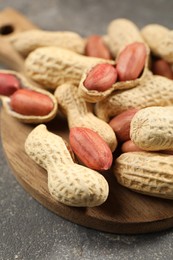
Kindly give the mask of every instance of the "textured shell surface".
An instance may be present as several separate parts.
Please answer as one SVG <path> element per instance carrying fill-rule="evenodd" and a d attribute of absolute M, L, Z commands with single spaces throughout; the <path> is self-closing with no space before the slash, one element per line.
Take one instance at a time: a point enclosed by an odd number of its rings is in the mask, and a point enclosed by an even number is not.
<path fill-rule="evenodd" d="M 157 24 L 150 24 L 142 28 L 141 33 L 141 34 L 145 41 L 151 49 L 152 52 L 156 54 L 158 53 L 158 43 L 166 36 L 169 31 L 169 29 L 161 25 Z"/>
<path fill-rule="evenodd" d="M 66 205 L 73 206 L 85 207 L 90 206 L 90 207 L 97 206 L 105 202 L 108 196 L 109 192 L 109 188 L 108 184 L 106 180 L 101 174 L 96 171 L 90 169 L 81 165 L 74 163 L 70 154 L 62 138 L 59 136 L 48 131 L 45 125 L 41 124 L 34 128 L 30 133 L 27 138 L 25 142 L 25 150 L 29 157 L 46 170 L 48 174 L 48 188 L 50 193 L 54 199 Z"/>
<path fill-rule="evenodd" d="M 85 207 L 92 207 L 97 206 L 105 202 L 108 196 L 109 190 L 108 183 L 102 175 L 95 171 L 78 164 L 69 165 L 69 167 L 65 167 L 62 164 L 57 166 L 60 168 L 58 170 L 60 175 L 61 172 L 61 177 L 57 175 L 57 169 L 54 173 L 54 169 L 50 169 L 48 176 L 48 184 L 49 190 L 52 196 L 60 202 L 70 206 Z"/>
<path fill-rule="evenodd" d="M 130 129 L 130 137 L 131 139 L 139 148 L 150 151 L 164 150 L 169 149 L 169 150 L 173 150 L 173 106 L 169 106 L 171 107 L 150 107 L 139 110 L 134 116 L 131 122 Z"/>
<path fill-rule="evenodd" d="M 93 106 L 85 101 L 80 95 L 77 87 L 69 83 L 65 83 L 57 88 L 55 92 L 55 96 L 57 99 L 59 106 L 60 109 L 67 117 L 69 128 L 76 127 L 86 127 L 91 129 L 99 134 L 106 142 L 109 146 L 112 152 L 113 151 L 114 151 L 117 146 L 117 140 L 114 132 L 112 128 L 104 121 L 100 119 L 93 114 Z"/>
<path fill-rule="evenodd" d="M 154 152 L 130 152 L 121 154 L 116 160 L 113 171 L 116 178 L 119 183 L 124 186 L 137 192 L 145 194 L 152 196 L 160 197 L 169 199 L 173 199 L 173 156 Z"/>
<path fill-rule="evenodd" d="M 144 39 L 150 48 L 152 53 L 159 57 L 163 58 L 165 60 L 170 63 L 172 63 L 173 61 L 173 31 L 163 26 L 156 24 L 152 24 L 144 27 L 141 31 L 141 33 Z"/>
<path fill-rule="evenodd" d="M 121 90 L 130 89 L 135 87 L 141 83 L 147 75 L 148 74 L 149 56 L 150 52 L 148 47 L 146 46 L 147 57 L 146 58 L 144 67 L 142 72 L 138 78 L 134 80 L 120 81 L 115 82 L 110 88 L 104 91 L 90 90 L 89 90 L 84 86 L 84 82 L 91 67 L 87 68 L 83 73 L 79 84 L 79 92 L 82 97 L 88 102 L 95 103 L 105 99 L 107 97 L 112 93 L 117 90 Z"/>
<path fill-rule="evenodd" d="M 173 81 L 161 76 L 151 75 L 147 77 L 137 86 L 135 88 L 122 91 L 115 91 L 109 96 L 105 99 L 97 103 L 95 107 L 95 112 L 97 116 L 103 120 L 108 121 L 112 117 L 117 115 L 124 111 L 125 111 L 131 108 L 139 108 L 139 109 L 152 106 L 173 106 Z"/>
<path fill-rule="evenodd" d="M 29 53 L 37 48 L 47 46 L 57 46 L 62 48 L 66 48 L 76 52 L 82 54 L 84 53 L 85 43 L 85 41 L 81 36 L 74 32 L 67 31 L 55 32 L 40 30 L 36 29 L 38 30 L 32 30 L 26 31 L 16 34 L 13 36 L 9 38 L 10 42 L 17 51 L 24 56 L 27 56 Z"/>
<path fill-rule="evenodd" d="M 108 26 L 107 32 L 108 36 L 107 43 L 113 55 L 116 57 L 121 50 L 127 45 L 131 43 L 136 41 L 139 42 L 143 42 L 143 38 L 141 37 L 140 32 L 137 26 L 131 21 L 127 19 L 116 19 L 112 21 L 111 22 Z"/>
<path fill-rule="evenodd" d="M 170 63 L 173 63 L 173 31 L 169 31 L 158 43 L 157 47 L 158 53 L 159 56 L 163 57 L 163 59 Z"/>
<path fill-rule="evenodd" d="M 83 72 L 86 68 L 99 63 L 108 62 L 112 63 L 112 61 L 108 61 L 100 58 L 89 57 L 82 55 L 76 53 L 72 51 L 58 47 L 41 47 L 43 48 L 38 48 L 29 54 L 25 61 L 26 70 L 29 77 L 33 80 L 39 83 L 42 87 L 55 90 L 57 86 L 67 82 L 73 83 L 74 85 L 78 85 L 80 81 Z"/>

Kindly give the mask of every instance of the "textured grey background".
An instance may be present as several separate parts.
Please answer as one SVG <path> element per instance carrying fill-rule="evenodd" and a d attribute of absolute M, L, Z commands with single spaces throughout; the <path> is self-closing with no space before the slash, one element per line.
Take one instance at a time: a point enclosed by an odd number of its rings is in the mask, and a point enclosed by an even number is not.
<path fill-rule="evenodd" d="M 132 236 L 111 234 L 100 232 L 82 227 L 65 220 L 50 212 L 30 197 L 17 182 L 13 176 L 3 154 L 2 145 L 0 145 L 0 260 L 11 260 L 15 259 L 26 260 L 84 260 L 111 260 L 115 259 L 120 260 L 125 260 L 129 259 L 138 260 L 169 260 L 173 259 L 173 229 L 163 232 L 158 233 Z M 83 35 L 88 35 L 94 33 L 105 34 L 108 23 L 113 19 L 123 17 L 131 19 L 140 27 L 150 23 L 159 23 L 172 29 L 173 25 L 172 13 L 173 11 L 173 1 L 169 0 L 122 1 L 116 0 L 92 0 L 78 0 L 74 1 L 66 0 L 51 0 L 47 1 L 35 0 L 5 0 L 0 2 L 0 10 L 8 6 L 15 8 L 24 13 L 27 17 L 41 28 L 49 30 L 70 30 L 75 31 Z"/>

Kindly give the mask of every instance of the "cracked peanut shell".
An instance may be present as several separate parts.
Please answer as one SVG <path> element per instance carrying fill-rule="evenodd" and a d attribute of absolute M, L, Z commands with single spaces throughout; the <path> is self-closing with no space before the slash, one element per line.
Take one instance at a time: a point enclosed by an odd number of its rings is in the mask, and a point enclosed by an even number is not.
<path fill-rule="evenodd" d="M 45 95 L 49 97 L 53 104 L 53 109 L 48 114 L 43 116 L 33 115 L 26 115 L 18 113 L 13 110 L 10 105 L 10 97 L 4 96 L 0 96 L 0 98 L 2 101 L 3 106 L 6 112 L 11 116 L 22 122 L 27 123 L 42 123 L 47 122 L 53 119 L 56 115 L 58 110 L 58 106 L 56 98 L 55 99 L 54 95 L 47 91 L 33 85 L 31 81 L 30 83 L 27 78 L 21 74 L 14 71 L 6 70 L 0 70 L 0 73 L 3 73 L 13 75 L 18 79 L 21 85 L 21 89 L 26 89 L 33 90 L 37 92 Z"/>

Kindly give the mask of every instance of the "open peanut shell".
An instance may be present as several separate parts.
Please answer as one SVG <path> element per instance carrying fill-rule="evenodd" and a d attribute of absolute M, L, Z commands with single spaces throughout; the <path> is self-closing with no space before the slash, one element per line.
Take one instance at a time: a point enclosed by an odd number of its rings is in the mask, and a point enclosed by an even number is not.
<path fill-rule="evenodd" d="M 21 84 L 21 88 L 24 88 L 36 91 L 37 92 L 43 94 L 47 96 L 52 100 L 53 104 L 53 108 L 49 114 L 43 116 L 27 115 L 20 114 L 12 110 L 11 106 L 10 105 L 10 97 L 8 96 L 4 96 L 0 95 L 0 99 L 2 100 L 2 104 L 4 108 L 8 114 L 22 122 L 27 123 L 40 123 L 47 122 L 51 120 L 55 117 L 57 113 L 58 107 L 57 101 L 53 94 L 47 91 L 42 89 L 35 86 L 33 86 L 33 84 L 29 82 L 29 80 L 19 73 L 9 70 L 0 70 L 0 73 L 6 74 L 13 75 L 18 79 Z"/>
<path fill-rule="evenodd" d="M 101 92 L 102 91 L 92 90 L 88 90 L 83 84 L 86 78 L 88 73 L 92 68 L 92 67 L 86 69 L 83 73 L 79 86 L 79 94 L 88 102 L 94 103 L 102 100 L 108 96 L 114 91 L 116 90 L 120 90 L 129 89 L 135 87 L 142 82 L 146 75 L 147 74 L 150 60 L 150 50 L 147 45 L 145 45 L 146 47 L 147 55 L 144 67 L 142 72 L 138 78 L 134 80 L 122 81 L 118 81 L 114 84 L 110 88 L 106 90 Z"/>

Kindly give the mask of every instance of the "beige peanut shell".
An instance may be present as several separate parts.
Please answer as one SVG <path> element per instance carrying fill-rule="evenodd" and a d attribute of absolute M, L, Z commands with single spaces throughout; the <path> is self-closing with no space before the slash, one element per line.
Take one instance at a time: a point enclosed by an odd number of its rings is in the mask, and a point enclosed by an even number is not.
<path fill-rule="evenodd" d="M 130 127 L 130 137 L 133 142 L 140 148 L 144 150 L 150 151 L 169 150 L 173 150 L 173 106 L 169 106 L 171 107 L 149 107 L 139 110 L 134 116 L 131 122 Z"/>
<path fill-rule="evenodd" d="M 115 91 L 109 96 L 105 99 L 97 103 L 95 107 L 95 112 L 97 116 L 101 119 L 105 121 L 109 121 L 111 117 L 113 117 L 129 109 L 134 108 L 139 108 L 139 109 L 147 107 L 156 106 L 173 106 L 173 81 L 164 77 L 155 75 L 149 74 L 139 85 L 132 89 L 121 91 Z"/>
<path fill-rule="evenodd" d="M 141 29 L 141 33 L 145 41 L 148 45 L 150 47 L 151 51 L 153 54 L 162 58 L 168 62 L 173 63 L 173 31 L 172 31 L 165 27 L 157 24 L 150 24 Z"/>
<path fill-rule="evenodd" d="M 0 73 L 4 73 L 14 75 L 21 83 L 22 88 L 30 89 L 48 96 L 52 101 L 53 103 L 53 107 L 52 111 L 48 114 L 44 116 L 24 115 L 18 113 L 12 110 L 10 106 L 10 97 L 4 96 L 0 96 L 0 98 L 2 101 L 3 106 L 7 113 L 11 116 L 22 122 L 27 123 L 42 123 L 50 121 L 55 117 L 58 111 L 58 106 L 56 98 L 55 99 L 54 95 L 47 91 L 35 86 L 30 82 L 29 82 L 27 78 L 21 74 L 14 71 L 8 70 L 0 70 Z"/>
<path fill-rule="evenodd" d="M 26 69 L 28 76 L 33 80 L 40 84 L 44 88 L 52 89 L 55 90 L 57 86 L 58 86 L 64 83 L 69 82 L 75 85 L 79 84 L 83 71 L 88 67 L 90 67 L 99 63 L 108 62 L 107 60 L 102 59 L 98 58 L 84 56 L 69 50 L 57 47 L 43 47 L 37 49 L 29 54 L 25 61 Z M 111 64 L 114 61 L 109 61 Z"/>
<path fill-rule="evenodd" d="M 121 154 L 116 160 L 113 171 L 116 178 L 119 183 L 124 186 L 128 188 L 137 192 L 149 195 L 163 198 L 168 199 L 173 199 L 173 155 L 164 154 L 153 152 L 129 152 Z"/>
<path fill-rule="evenodd" d="M 109 47 L 114 57 L 116 58 L 120 51 L 126 47 L 126 45 L 130 44 L 134 42 L 144 42 L 144 41 L 137 26 L 131 21 L 127 19 L 119 18 L 121 19 L 118 19 L 112 20 L 108 26 L 107 30 L 107 34 L 105 38 L 105 41 L 106 43 Z"/>
<path fill-rule="evenodd" d="M 118 90 L 123 90 L 133 88 L 135 87 L 142 82 L 147 75 L 148 74 L 149 58 L 149 50 L 147 47 L 147 57 L 146 59 L 144 68 L 141 74 L 138 78 L 134 80 L 122 81 L 118 81 L 112 85 L 112 87 L 104 91 L 90 90 L 89 90 L 84 86 L 84 82 L 86 78 L 89 71 L 90 69 L 91 71 L 92 67 L 88 68 L 83 72 L 79 85 L 79 92 L 82 97 L 88 102 L 94 103 L 100 101 L 104 99 L 112 93 L 113 91 Z"/>
<path fill-rule="evenodd" d="M 74 163 L 68 150 L 63 140 L 60 136 L 54 134 L 48 131 L 45 125 L 42 124 L 33 129 L 28 136 L 25 142 L 25 150 L 29 157 L 46 170 L 48 175 L 48 188 L 51 195 L 55 200 L 69 206 L 86 207 L 90 207 L 97 206 L 105 202 L 107 198 L 109 191 L 108 184 L 106 180 L 102 175 L 95 171 L 81 165 Z"/>
<path fill-rule="evenodd" d="M 94 103 L 102 100 L 112 93 L 114 90 L 118 90 L 129 89 L 134 87 L 141 83 L 142 79 L 143 80 L 147 73 L 149 65 L 150 59 L 150 50 L 148 46 L 144 41 L 137 26 L 131 21 L 126 19 L 114 19 L 108 26 L 108 30 L 107 35 L 104 36 L 103 39 L 108 47 L 109 47 L 113 56 L 117 59 L 120 53 L 127 45 L 132 43 L 135 42 L 142 42 L 145 44 L 147 55 L 144 68 L 141 74 L 138 78 L 134 80 L 130 80 L 123 82 L 117 81 L 114 85 L 113 83 L 112 87 L 105 91 L 89 90 L 85 87 L 83 83 L 86 78 L 88 71 L 92 68 L 87 68 L 84 72 L 81 79 L 79 86 L 80 95 L 87 101 L 89 102 L 93 102 Z"/>
<path fill-rule="evenodd" d="M 57 99 L 57 101 L 59 106 L 59 110 L 66 115 L 68 122 L 69 128 L 76 127 L 84 127 L 89 128 L 98 133 L 106 142 L 109 146 L 112 151 L 114 151 L 117 146 L 117 140 L 114 132 L 111 127 L 107 123 L 100 119 L 96 117 L 93 113 L 93 108 L 92 104 L 88 103 L 79 95 L 77 87 L 69 83 L 65 83 L 57 88 L 54 94 Z"/>
<path fill-rule="evenodd" d="M 78 53 L 82 54 L 84 53 L 85 45 L 85 40 L 78 34 L 74 32 L 66 31 L 58 31 L 53 32 L 41 30 L 38 30 L 34 29 L 36 30 L 31 30 L 19 33 L 14 35 L 9 38 L 10 43 L 11 43 L 15 50 L 23 56 L 26 57 L 29 53 L 37 48 L 42 47 L 51 46 L 55 46 L 63 48 L 66 48 Z"/>

